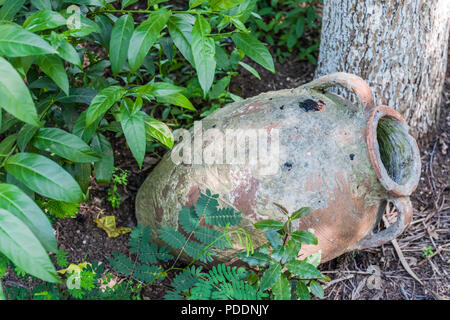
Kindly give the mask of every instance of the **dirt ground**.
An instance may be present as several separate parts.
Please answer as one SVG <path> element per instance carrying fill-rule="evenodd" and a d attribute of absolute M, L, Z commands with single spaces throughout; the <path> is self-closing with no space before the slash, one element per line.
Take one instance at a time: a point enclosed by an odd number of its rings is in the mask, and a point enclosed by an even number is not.
<path fill-rule="evenodd" d="M 450 161 L 448 156 L 450 112 L 450 72 L 447 72 L 447 79 L 443 96 L 439 126 L 436 134 L 432 136 L 428 143 L 419 143 L 422 159 L 422 176 L 419 186 L 411 197 L 415 209 L 413 224 L 397 240 L 399 248 L 417 281 L 403 266 L 398 252 L 391 243 L 378 248 L 348 253 L 322 265 L 320 269 L 332 279 L 325 287 L 326 299 L 340 300 L 361 299 L 448 299 L 450 294 L 449 268 L 450 258 L 449 238 L 450 234 L 449 175 Z M 148 154 L 145 159 L 143 169 L 139 170 L 130 152 L 125 146 L 125 139 L 121 137 L 112 141 L 115 152 L 115 166 L 130 171 L 127 187 L 119 189 L 123 199 L 120 208 L 114 210 L 107 201 L 107 186 L 98 185 L 92 178 L 90 189 L 90 202 L 82 205 L 76 219 L 58 219 L 54 225 L 59 247 L 69 253 L 68 260 L 72 263 L 79 263 L 83 261 L 101 261 L 107 263 L 106 257 L 112 256 L 114 250 L 128 255 L 128 234 L 112 239 L 107 237 L 105 232 L 97 228 L 92 219 L 102 215 L 114 215 L 119 226 L 133 227 L 137 224 L 134 215 L 134 203 L 136 194 L 140 185 L 158 161 L 158 154 Z M 299 62 L 292 59 L 281 64 L 275 63 L 277 73 L 274 75 L 253 63 L 246 61 L 258 70 L 263 80 L 259 81 L 253 77 L 244 69 L 240 69 L 240 75 L 231 81 L 231 91 L 245 98 L 265 91 L 296 87 L 313 79 L 314 66 L 306 62 Z M 162 299 L 168 286 L 168 280 L 145 289 L 144 296 L 150 299 Z M 19 285 L 27 287 L 34 285 L 32 281 L 19 280 L 12 272 L 8 272 L 4 282 L 4 286 Z M 431 246 L 433 252 L 430 258 L 424 258 L 423 249 Z"/>

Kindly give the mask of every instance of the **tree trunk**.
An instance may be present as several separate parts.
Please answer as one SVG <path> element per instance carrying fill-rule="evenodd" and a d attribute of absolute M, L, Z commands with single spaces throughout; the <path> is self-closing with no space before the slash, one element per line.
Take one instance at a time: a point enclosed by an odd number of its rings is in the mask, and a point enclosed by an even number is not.
<path fill-rule="evenodd" d="M 450 0 L 325 0 L 324 4 L 320 51 L 316 77 L 339 71 L 353 73 L 367 80 L 374 93 L 374 103 L 388 105 L 398 110 L 404 117 L 411 128 L 411 133 L 417 138 L 431 132 L 438 120 L 441 97 L 446 72 L 450 13 Z"/>

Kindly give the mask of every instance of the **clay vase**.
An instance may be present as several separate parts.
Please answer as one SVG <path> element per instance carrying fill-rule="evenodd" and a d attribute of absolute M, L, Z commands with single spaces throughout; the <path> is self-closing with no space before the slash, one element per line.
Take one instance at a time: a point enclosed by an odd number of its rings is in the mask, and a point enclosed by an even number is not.
<path fill-rule="evenodd" d="M 265 219 L 273 219 L 284 221 L 285 217 L 273 203 L 282 204 L 290 213 L 304 207 L 311 207 L 310 215 L 295 221 L 294 230 L 310 230 L 318 237 L 318 245 L 306 245 L 301 248 L 299 259 L 321 249 L 323 263 L 351 250 L 378 246 L 392 240 L 400 234 L 411 221 L 413 211 L 409 198 L 419 182 L 421 165 L 418 147 L 401 115 L 390 106 L 373 106 L 371 90 L 365 81 L 353 74 L 337 73 L 325 76 L 295 89 L 270 92 L 230 104 L 208 116 L 190 130 L 191 138 L 183 136 L 183 141 L 164 157 L 141 186 L 136 201 L 136 214 L 138 222 L 156 229 L 164 225 L 178 228 L 178 213 L 182 205 L 189 207 L 195 203 L 200 193 L 208 189 L 220 196 L 221 205 L 243 211 L 241 226 L 249 232 L 256 248 L 266 242 L 264 234 L 254 228 L 253 223 Z M 387 200 L 392 202 L 398 214 L 396 222 L 378 233 L 374 231 L 385 211 Z M 229 156 L 228 145 L 244 147 L 247 156 L 244 161 Z M 325 90 L 331 86 L 350 91 L 356 103 L 352 102 Z M 229 261 L 239 248 L 217 251 L 215 262 Z M 193 154 L 179 154 L 181 143 L 192 146 Z M 227 139 L 234 134 L 238 141 L 234 144 Z M 177 164 L 173 161 L 181 157 L 187 161 Z"/>

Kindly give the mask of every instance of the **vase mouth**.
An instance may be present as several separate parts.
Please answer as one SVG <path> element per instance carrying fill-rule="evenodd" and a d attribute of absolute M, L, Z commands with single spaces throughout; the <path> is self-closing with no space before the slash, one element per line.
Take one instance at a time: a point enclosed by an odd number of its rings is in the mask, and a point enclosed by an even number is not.
<path fill-rule="evenodd" d="M 378 106 L 371 111 L 367 125 L 367 131 L 366 140 L 369 152 L 369 156 L 378 178 L 383 187 L 389 192 L 397 196 L 409 196 L 416 188 L 420 178 L 421 166 L 420 153 L 416 141 L 408 132 L 408 127 L 402 116 L 398 112 L 392 108 L 387 106 Z"/>

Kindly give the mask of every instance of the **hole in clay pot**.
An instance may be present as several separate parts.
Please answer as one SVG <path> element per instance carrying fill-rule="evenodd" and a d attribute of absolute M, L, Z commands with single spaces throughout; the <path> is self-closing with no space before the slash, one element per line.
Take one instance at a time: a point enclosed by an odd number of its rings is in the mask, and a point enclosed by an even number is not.
<path fill-rule="evenodd" d="M 386 116 L 379 119 L 376 130 L 380 156 L 382 162 L 390 178 L 396 183 L 401 185 L 406 183 L 410 179 L 414 160 L 414 153 L 409 139 L 409 135 L 406 129 L 398 120 Z"/>
<path fill-rule="evenodd" d="M 414 139 L 408 132 L 408 127 L 400 114 L 391 107 L 381 105 L 373 109 L 368 119 L 366 140 L 369 150 L 369 156 L 377 175 L 379 181 L 384 188 L 391 194 L 398 196 L 409 196 L 415 189 L 419 181 L 421 169 L 420 153 Z"/>

